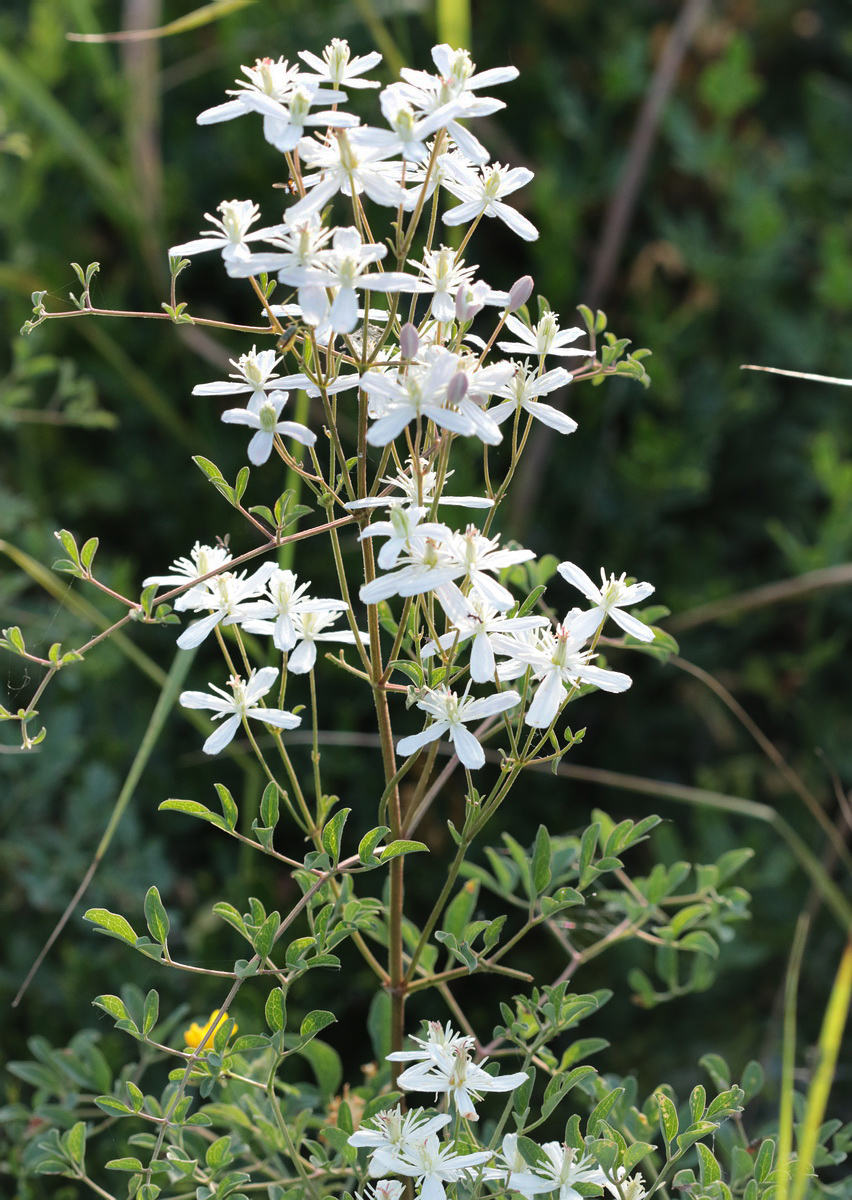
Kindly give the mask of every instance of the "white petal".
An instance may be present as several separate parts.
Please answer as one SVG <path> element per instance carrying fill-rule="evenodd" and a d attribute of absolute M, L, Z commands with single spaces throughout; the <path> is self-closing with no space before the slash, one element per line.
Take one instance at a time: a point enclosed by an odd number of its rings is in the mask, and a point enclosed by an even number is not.
<path fill-rule="evenodd" d="M 317 654 L 316 647 L 312 639 L 305 639 L 297 646 L 288 659 L 288 672 L 295 674 L 306 674 L 315 666 Z"/>
<path fill-rule="evenodd" d="M 189 626 L 179 637 L 176 644 L 181 649 L 191 649 L 197 647 L 223 618 L 225 614 L 219 610 Z"/>
<path fill-rule="evenodd" d="M 460 724 L 456 724 L 451 728 L 450 736 L 460 762 L 469 769 L 479 769 L 485 762 L 485 756 L 484 751 L 473 733 Z M 466 1115 L 459 1109 L 460 1115 Z"/>
<path fill-rule="evenodd" d="M 550 671 L 540 685 L 526 715 L 525 723 L 534 728 L 548 728 L 556 717 L 562 702 L 566 694 L 560 671 L 555 669 Z"/>
<path fill-rule="evenodd" d="M 616 623 L 626 632 L 635 638 L 644 642 L 650 642 L 654 640 L 654 632 L 652 628 L 646 625 L 631 614 L 625 612 L 619 608 L 612 608 L 609 614 Z"/>
<path fill-rule="evenodd" d="M 419 733 L 402 738 L 397 744 L 397 750 L 399 754 L 407 757 L 415 753 L 428 744 L 442 737 L 449 727 L 449 723 L 445 721 L 437 721 Z"/>
<path fill-rule="evenodd" d="M 212 755 L 218 753 L 231 742 L 241 722 L 240 716 L 235 714 L 223 722 L 205 742 L 202 748 L 204 753 Z"/>

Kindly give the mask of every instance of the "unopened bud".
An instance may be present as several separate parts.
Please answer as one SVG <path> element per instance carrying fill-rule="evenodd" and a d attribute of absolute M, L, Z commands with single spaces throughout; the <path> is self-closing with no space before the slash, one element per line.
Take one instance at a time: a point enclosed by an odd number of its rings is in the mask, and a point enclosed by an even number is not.
<path fill-rule="evenodd" d="M 460 287 L 456 294 L 455 309 L 457 319 L 462 323 L 469 322 L 484 306 L 483 290 L 488 290 L 477 283 L 471 286 Z"/>
<path fill-rule="evenodd" d="M 412 360 L 416 358 L 419 347 L 419 335 L 417 329 L 413 323 L 409 322 L 402 326 L 400 337 L 400 350 L 402 358 L 406 360 Z"/>
<path fill-rule="evenodd" d="M 452 378 L 448 386 L 447 395 L 447 402 L 453 405 L 457 406 L 467 393 L 469 384 L 468 378 L 465 372 L 459 370 Z"/>
<path fill-rule="evenodd" d="M 512 286 L 509 292 L 507 307 L 508 312 L 513 312 L 525 304 L 529 299 L 533 290 L 534 282 L 531 276 L 527 275 L 518 279 Z"/>

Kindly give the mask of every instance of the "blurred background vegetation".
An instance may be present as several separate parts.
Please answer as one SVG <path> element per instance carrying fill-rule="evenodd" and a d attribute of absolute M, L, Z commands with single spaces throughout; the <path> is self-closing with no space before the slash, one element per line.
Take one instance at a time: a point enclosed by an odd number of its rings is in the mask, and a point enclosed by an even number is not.
<path fill-rule="evenodd" d="M 578 302 L 606 309 L 612 330 L 653 351 L 649 392 L 624 379 L 572 391 L 569 410 L 581 426 L 572 439 L 534 443 L 507 531 L 541 553 L 654 581 L 685 660 L 720 681 L 723 696 L 688 668 L 636 656 L 629 695 L 588 699 L 577 718 L 589 731 L 570 763 L 661 782 L 650 794 L 542 775 L 533 803 L 504 814 L 507 831 L 529 843 L 540 819 L 556 834 L 583 828 L 595 807 L 636 818 L 654 810 L 667 819 L 653 845 L 665 859 L 709 862 L 737 845 L 757 852 L 738 880 L 754 894 L 753 919 L 723 951 L 714 988 L 647 1011 L 631 1002 L 628 969 L 654 961 L 617 951 L 578 981 L 582 990 L 607 985 L 616 995 L 594 1032 L 619 1030 L 601 1068 L 637 1072 L 644 1092 L 663 1079 L 691 1087 L 699 1054 L 717 1049 L 738 1069 L 751 1056 L 777 1077 L 781 983 L 796 915 L 808 907 L 814 915 L 803 978 L 803 1041 L 813 1040 L 844 935 L 773 826 L 713 806 L 678 804 L 665 785 L 691 785 L 774 807 L 843 887 L 852 761 L 849 667 L 852 598 L 844 572 L 808 574 L 852 563 L 852 413 L 846 388 L 739 370 L 745 362 L 848 377 L 852 273 L 852 13 L 847 2 L 529 0 L 523 5 L 473 2 L 472 54 L 481 68 L 513 62 L 522 73 L 480 135 L 496 159 L 536 170 L 524 202 L 542 237 L 529 246 L 484 222 L 470 256 L 496 288 L 527 272 L 568 325 Z M 53 530 L 100 537 L 100 576 L 128 595 L 194 543 L 229 534 L 237 551 L 252 543 L 188 457 L 201 452 L 234 478 L 243 446 L 191 392 L 249 346 L 237 336 L 124 319 L 54 321 L 20 338 L 36 288 L 56 310 L 80 287 L 69 262 L 103 264 L 92 294 L 96 306 L 157 311 L 168 290 L 166 247 L 191 237 L 221 199 L 252 197 L 275 220 L 274 153 L 242 121 L 199 130 L 194 115 L 221 100 L 243 63 L 322 47 L 332 35 L 428 68 L 425 47 L 446 36 L 428 0 L 262 1 L 177 36 L 122 44 L 73 42 L 65 35 L 157 26 L 193 11 L 191 0 L 7 0 L 0 14 L 0 299 L 3 315 L 0 337 L 0 605 L 3 625 L 20 625 L 34 651 L 83 643 L 95 630 L 70 602 L 78 594 L 112 617 L 102 598 L 59 575 L 52 595 L 19 568 L 22 553 L 49 567 L 58 555 Z M 33 1032 L 63 1046 L 77 1029 L 100 1025 L 89 1002 L 127 977 L 200 1015 L 217 1003 L 88 931 L 76 912 L 17 1010 L 6 1007 L 86 870 L 150 716 L 159 686 L 113 642 L 57 677 L 40 706 L 48 740 L 25 756 L 0 726 L 3 1058 L 22 1059 Z M 288 903 L 273 875 L 200 824 L 155 811 L 167 795 L 207 800 L 215 770 L 201 761 L 199 734 L 179 715 L 168 724 L 86 900 L 134 916 L 153 881 L 183 926 L 184 957 L 213 966 L 232 962 L 237 946 L 208 913 L 214 899 L 260 895 L 269 908 Z M 193 314 L 255 322 L 249 290 L 202 258 L 179 281 Z M 329 783 L 357 813 L 373 806 L 369 749 L 325 753 Z M 372 733 L 363 693 L 334 678 L 325 727 Z M 0 703 L 15 709 L 30 697 L 36 673 L 3 656 Z M 174 658 L 174 630 L 133 628 L 129 640 L 164 671 Z M 731 693 L 801 780 L 799 792 L 724 701 Z M 295 564 L 320 594 L 335 586 L 319 543 Z M 456 784 L 424 835 L 438 849 L 460 795 Z M 214 775 L 249 796 L 258 781 L 235 763 Z M 267 502 L 275 483 L 257 473 L 251 502 Z M 791 580 L 784 602 L 750 589 Z M 836 830 L 833 844 L 808 809 L 805 794 Z M 345 1000 L 356 1015 L 365 1002 L 354 975 Z M 19 1079 L 3 1076 L 7 1102 L 28 1093 Z M 200 685 L 209 677 L 202 652 L 191 677 Z M 101 1045 L 120 1062 L 121 1048 L 111 1031 Z M 555 947 L 537 947 L 546 978 Z"/>

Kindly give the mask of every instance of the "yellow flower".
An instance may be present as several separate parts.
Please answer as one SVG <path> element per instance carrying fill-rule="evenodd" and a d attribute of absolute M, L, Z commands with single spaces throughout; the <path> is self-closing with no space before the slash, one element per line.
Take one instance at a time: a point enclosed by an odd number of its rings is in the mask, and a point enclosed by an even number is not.
<path fill-rule="evenodd" d="M 185 1046 L 189 1049 L 196 1049 L 212 1027 L 219 1028 L 228 1018 L 227 1011 L 220 1013 L 218 1009 L 213 1011 L 205 1025 L 201 1026 L 195 1021 L 184 1033 Z M 205 1051 L 212 1043 L 212 1037 L 205 1047 Z M 234 1025 L 233 1033 L 237 1032 L 238 1026 Z"/>

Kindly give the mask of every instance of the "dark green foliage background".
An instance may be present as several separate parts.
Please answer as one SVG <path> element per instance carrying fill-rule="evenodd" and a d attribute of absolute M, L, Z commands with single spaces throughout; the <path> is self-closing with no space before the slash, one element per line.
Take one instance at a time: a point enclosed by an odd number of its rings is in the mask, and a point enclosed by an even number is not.
<path fill-rule="evenodd" d="M 710 5 L 666 107 L 613 281 L 601 301 L 614 331 L 652 349 L 650 392 L 621 379 L 572 393 L 569 407 L 580 431 L 552 445 L 507 528 L 537 552 L 647 578 L 675 614 L 762 583 L 849 561 L 852 536 L 851 414 L 847 389 L 739 371 L 748 362 L 848 377 L 852 270 L 852 20 L 847 3 L 731 0 Z M 32 290 L 46 288 L 52 309 L 79 287 L 68 262 L 102 262 L 92 299 L 108 308 L 157 310 L 167 293 L 166 247 L 191 237 L 222 198 L 253 197 L 274 221 L 276 156 L 247 121 L 197 129 L 195 113 L 219 101 L 241 64 L 346 37 L 361 53 L 373 46 L 354 5 L 266 0 L 204 29 L 152 44 L 135 59 L 117 47 L 67 42 L 65 32 L 116 28 L 121 6 L 94 0 L 13 0 L 0 15 L 0 195 L 2 332 L 0 538 L 48 565 L 58 556 L 53 529 L 99 536 L 101 577 L 130 593 L 194 542 L 230 533 L 237 551 L 252 543 L 188 458 L 201 452 L 234 478 L 244 446 L 190 390 L 249 347 L 236 336 L 198 336 L 165 323 L 76 320 L 46 324 L 25 341 L 18 337 Z M 678 4 L 532 0 L 524 5 L 474 3 L 474 58 L 483 67 L 514 61 L 522 77 L 500 93 L 509 105 L 481 131 L 495 158 L 536 169 L 524 203 L 542 238 L 528 247 L 486 221 L 471 256 L 495 288 L 528 271 L 567 325 L 586 292 L 607 205 L 618 185 L 629 138 Z M 698 1055 L 715 1048 L 739 1067 L 752 1055 L 777 1069 L 779 989 L 795 917 L 811 900 L 806 880 L 769 828 L 628 793 L 538 777 L 504 821 L 518 839 L 531 841 L 540 820 L 558 834 L 582 828 L 595 805 L 619 817 L 657 811 L 669 820 L 652 844 L 666 860 L 711 861 L 730 846 L 751 845 L 758 853 L 741 881 L 755 893 L 755 919 L 724 952 L 714 990 L 647 1013 L 631 1004 L 624 976 L 642 954 L 613 952 L 578 982 L 583 990 L 609 985 L 617 995 L 594 1029 L 614 1041 L 603 1068 L 637 1071 L 645 1091 L 664 1078 L 691 1087 Z M 6 1005 L 86 869 L 156 698 L 156 689 L 109 644 L 58 677 L 41 706 L 49 737 L 34 756 L 0 755 L 1 1001 Z M 273 875 L 209 830 L 156 808 L 167 795 L 209 800 L 215 778 L 255 805 L 259 780 L 231 763 L 203 763 L 198 734 L 177 715 L 166 732 L 86 901 L 136 917 L 152 881 L 168 903 L 185 958 L 224 967 L 240 952 L 234 937 L 207 914 L 218 897 L 240 906 L 251 893 L 283 911 L 289 895 Z M 844 587 L 684 633 L 683 655 L 721 678 L 836 816 L 832 771 L 847 785 L 852 775 L 852 721 L 848 697 L 850 593 Z M 671 666 L 630 658 L 635 686 L 625 698 L 593 697 L 575 719 L 589 730 L 573 761 L 729 793 L 778 806 L 818 855 L 826 850 L 807 815 L 745 732 L 702 684 Z M 63 1045 L 77 1028 L 99 1024 L 89 1001 L 129 977 L 200 1016 L 218 1001 L 90 933 L 75 915 L 18 1010 L 5 1012 L 2 1055 L 21 1057 L 34 1030 Z M 2 557 L 2 625 L 20 624 L 35 651 L 81 643 L 91 631 Z M 246 288 L 202 258 L 180 280 L 194 314 L 256 321 Z M 815 908 L 803 1007 L 803 1038 L 813 1040 L 841 941 L 835 926 Z M 362 831 L 373 823 L 373 751 L 326 752 L 328 778 Z M 409 6 L 385 19 L 407 62 L 423 67 L 436 30 L 429 6 Z M 337 676 L 328 682 L 324 726 L 374 733 L 366 695 Z M 3 658 L 3 704 L 26 702 L 36 673 Z M 165 668 L 174 654 L 173 629 L 137 629 L 130 636 Z M 322 595 L 336 588 L 318 543 L 296 565 Z M 462 802 L 454 788 L 424 834 L 434 849 L 446 848 L 445 820 Z M 348 1018 L 363 1021 L 367 981 L 352 970 L 345 987 Z M 254 473 L 250 502 L 265 503 L 280 490 L 273 465 Z M 466 999 L 492 1021 L 491 993 L 472 980 Z M 220 670 L 204 647 L 191 675 L 198 687 Z M 544 942 L 534 948 L 546 978 L 555 949 Z M 240 1026 L 261 1020 L 247 989 Z M 145 81 L 153 82 L 154 116 L 145 117 Z M 167 0 L 163 20 L 194 7 Z M 109 1032 L 103 1041 L 118 1063 L 123 1049 Z M 652 861 L 639 850 L 630 865 L 641 873 Z M 555 586 L 557 608 L 574 599 Z M 370 1052 L 355 1049 L 353 1071 Z M 7 1099 L 20 1085 L 6 1076 Z"/>

